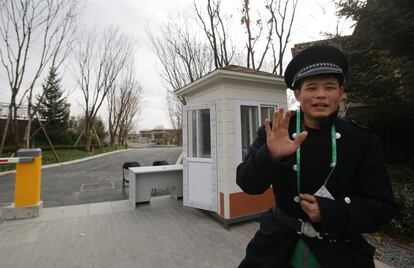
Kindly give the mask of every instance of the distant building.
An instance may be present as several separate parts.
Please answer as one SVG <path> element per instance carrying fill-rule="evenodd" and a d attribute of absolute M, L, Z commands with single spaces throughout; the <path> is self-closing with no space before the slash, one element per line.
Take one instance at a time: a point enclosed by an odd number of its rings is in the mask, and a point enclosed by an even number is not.
<path fill-rule="evenodd" d="M 26 105 L 21 105 L 21 106 L 17 108 L 17 117 L 16 115 L 17 122 L 17 126 L 18 140 L 22 140 L 24 136 L 26 129 L 29 116 L 28 115 L 28 106 Z M 7 122 L 7 119 L 9 115 L 9 103 L 0 102 L 0 130 L 4 129 Z M 6 145 L 11 138 L 13 140 L 11 128 L 10 130 L 11 125 L 9 125 L 8 136 L 7 134 L 6 141 Z M 65 108 L 68 113 L 70 113 L 70 104 L 65 104 Z M 72 116 L 69 122 L 71 126 L 71 129 L 73 129 L 72 126 L 74 123 L 78 124 L 78 121 L 72 122 Z M 44 122 L 46 120 L 41 118 L 40 120 Z M 31 132 L 36 131 L 32 127 Z M 37 120 L 35 116 L 32 120 Z M 1 131 L 0 135 L 2 135 Z"/>
<path fill-rule="evenodd" d="M 17 110 L 17 120 L 28 120 L 28 116 L 27 105 L 21 105 Z M 2 120 L 7 119 L 7 118 L 9 114 L 9 103 L 0 102 L 0 120 Z"/>
<path fill-rule="evenodd" d="M 22 141 L 26 128 L 28 119 L 27 106 L 23 105 L 17 109 L 17 131 L 18 135 L 17 139 Z M 9 103 L 0 103 L 0 131 L 1 129 L 0 135 L 4 135 L 2 133 L 5 128 L 7 121 L 7 120 L 9 113 Z M 17 138 L 12 136 L 11 125 L 9 125 L 9 128 L 8 133 L 6 139 L 6 147 L 10 140 Z"/>
<path fill-rule="evenodd" d="M 181 130 L 167 129 L 155 129 L 151 130 L 143 130 L 138 134 L 129 134 L 128 137 L 128 141 L 132 140 L 136 142 L 143 143 L 153 143 L 159 145 L 180 145 L 181 143 L 180 134 Z"/>
<path fill-rule="evenodd" d="M 75 132 L 76 132 L 79 127 L 79 119 L 74 116 L 70 116 L 69 121 L 69 129 L 70 129 Z"/>

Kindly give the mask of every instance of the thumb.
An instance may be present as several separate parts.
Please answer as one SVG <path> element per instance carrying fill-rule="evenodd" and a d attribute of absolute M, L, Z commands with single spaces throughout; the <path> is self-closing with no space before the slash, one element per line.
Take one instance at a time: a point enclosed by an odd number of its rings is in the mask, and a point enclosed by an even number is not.
<path fill-rule="evenodd" d="M 299 147 L 303 141 L 307 138 L 308 132 L 306 131 L 302 131 L 304 132 L 301 132 L 293 142 L 293 144 L 297 147 Z"/>

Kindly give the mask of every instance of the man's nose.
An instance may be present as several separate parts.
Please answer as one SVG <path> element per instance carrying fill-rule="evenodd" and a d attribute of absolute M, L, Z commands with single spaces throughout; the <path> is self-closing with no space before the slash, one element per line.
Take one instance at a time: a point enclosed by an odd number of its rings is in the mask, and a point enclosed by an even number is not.
<path fill-rule="evenodd" d="M 326 93 L 324 89 L 322 88 L 324 87 L 318 87 L 315 95 L 316 98 L 326 98 Z"/>

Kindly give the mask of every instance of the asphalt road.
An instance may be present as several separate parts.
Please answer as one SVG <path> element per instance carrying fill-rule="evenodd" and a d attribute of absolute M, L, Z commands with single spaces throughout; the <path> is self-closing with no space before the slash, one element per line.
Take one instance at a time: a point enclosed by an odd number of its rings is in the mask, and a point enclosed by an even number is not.
<path fill-rule="evenodd" d="M 173 165 L 182 152 L 182 148 L 143 148 L 141 149 L 133 149 L 118 152 L 108 155 L 85 161 L 57 167 L 48 168 L 42 170 L 42 182 L 41 199 L 44 203 L 44 207 L 51 207 L 80 204 L 111 201 L 126 199 L 121 195 L 122 179 L 122 163 L 130 161 L 137 161 L 143 166 L 148 166 L 152 165 L 153 161 L 164 160 Z M 14 192 L 15 174 L 0 177 L 0 203 L 12 203 L 14 198 Z"/>

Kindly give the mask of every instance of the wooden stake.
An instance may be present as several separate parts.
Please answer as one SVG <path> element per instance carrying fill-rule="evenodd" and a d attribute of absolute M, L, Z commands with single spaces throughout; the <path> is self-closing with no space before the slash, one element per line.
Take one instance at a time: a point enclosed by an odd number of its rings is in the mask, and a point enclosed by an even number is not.
<path fill-rule="evenodd" d="M 74 147 L 77 146 L 78 143 L 83 135 L 85 131 L 85 127 L 82 131 L 82 132 L 79 136 L 77 140 L 74 145 Z"/>
<path fill-rule="evenodd" d="M 43 131 L 52 150 L 54 154 L 55 158 L 59 163 L 60 161 L 60 160 L 58 156 L 50 139 L 47 133 L 45 128 L 44 128 L 38 115 L 36 111 L 36 116 L 40 126 Z"/>
<path fill-rule="evenodd" d="M 95 126 L 93 124 L 93 127 L 94 133 L 97 139 L 99 148 L 101 151 L 101 145 L 100 140 L 97 133 Z"/>

